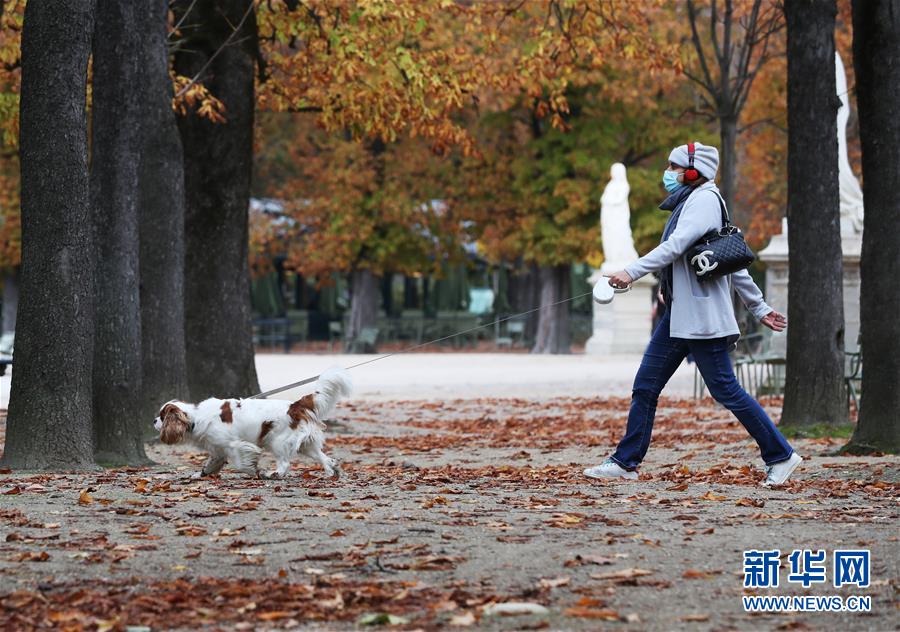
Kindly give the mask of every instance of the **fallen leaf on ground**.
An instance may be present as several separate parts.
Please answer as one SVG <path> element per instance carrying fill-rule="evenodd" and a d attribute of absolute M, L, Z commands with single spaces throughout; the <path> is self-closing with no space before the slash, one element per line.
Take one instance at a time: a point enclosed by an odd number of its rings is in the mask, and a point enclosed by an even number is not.
<path fill-rule="evenodd" d="M 573 607 L 565 610 L 564 615 L 571 617 L 597 619 L 611 621 L 616 621 L 621 620 L 621 616 L 616 611 L 609 609 L 598 609 L 582 607 Z"/>
<path fill-rule="evenodd" d="M 475 615 L 470 610 L 454 616 L 449 620 L 449 625 L 461 627 L 465 627 L 473 625 L 476 621 Z"/>
<path fill-rule="evenodd" d="M 690 615 L 686 615 L 680 618 L 682 621 L 689 622 L 703 622 L 709 620 L 709 614 L 692 614 Z"/>
<path fill-rule="evenodd" d="M 273 621 L 277 620 L 291 617 L 293 613 L 289 611 L 272 611 L 268 612 L 264 612 L 257 614 L 257 618 L 263 621 Z"/>
<path fill-rule="evenodd" d="M 358 619 L 357 623 L 361 625 L 403 625 L 409 622 L 406 618 L 395 615 L 384 613 L 372 613 L 364 615 Z"/>
<path fill-rule="evenodd" d="M 539 581 L 539 585 L 543 588 L 555 588 L 561 586 L 569 584 L 571 578 L 564 576 L 560 576 L 555 578 L 544 578 Z"/>
<path fill-rule="evenodd" d="M 653 571 L 639 568 L 627 568 L 621 570 L 595 574 L 591 574 L 591 579 L 606 580 L 630 579 L 642 576 L 652 575 Z"/>
<path fill-rule="evenodd" d="M 615 562 L 615 559 L 599 555 L 591 555 L 593 554 L 583 555 L 578 554 L 571 560 L 565 561 L 564 566 L 573 566 L 593 564 L 600 565 L 609 565 Z"/>
<path fill-rule="evenodd" d="M 484 614 L 487 616 L 508 616 L 531 615 L 545 615 L 549 613 L 546 607 L 536 603 L 526 602 L 507 602 L 501 603 L 490 604 L 484 607 Z"/>

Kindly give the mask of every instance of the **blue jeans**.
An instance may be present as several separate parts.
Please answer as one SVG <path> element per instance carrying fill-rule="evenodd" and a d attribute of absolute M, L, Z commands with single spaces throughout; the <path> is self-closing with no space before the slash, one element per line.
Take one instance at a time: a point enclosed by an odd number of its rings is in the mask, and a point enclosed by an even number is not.
<path fill-rule="evenodd" d="M 657 327 L 646 350 L 634 381 L 631 406 L 625 435 L 611 459 L 626 469 L 633 470 L 642 462 L 649 447 L 658 399 L 663 388 L 688 353 L 692 354 L 697 366 L 713 397 L 733 413 L 759 445 L 762 458 L 768 466 L 789 459 L 793 450 L 760 405 L 741 388 L 735 376 L 728 353 L 727 338 L 703 339 L 683 339 L 670 337 L 670 319 L 668 311 Z"/>

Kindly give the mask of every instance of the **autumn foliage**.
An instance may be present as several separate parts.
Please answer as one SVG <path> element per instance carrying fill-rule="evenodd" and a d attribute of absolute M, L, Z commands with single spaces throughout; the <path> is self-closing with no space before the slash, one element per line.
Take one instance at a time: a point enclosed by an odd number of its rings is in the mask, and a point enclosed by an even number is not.
<path fill-rule="evenodd" d="M 630 169 L 634 234 L 641 252 L 653 246 L 662 224 L 654 208 L 660 193 L 657 176 L 667 148 L 689 137 L 715 142 L 718 130 L 702 115 L 695 114 L 697 98 L 682 73 L 698 71 L 686 45 L 691 34 L 682 9 L 666 2 L 626 3 L 560 1 L 463 3 L 446 0 L 371 3 L 275 0 L 256 4 L 259 38 L 257 106 L 263 123 L 257 131 L 261 196 L 282 198 L 293 223 L 274 227 L 260 221 L 253 227 L 252 254 L 256 270 L 265 269 L 272 253 L 286 254 L 288 265 L 314 277 L 363 265 L 377 271 L 429 273 L 460 254 L 460 245 L 477 238 L 484 255 L 493 260 L 531 260 L 548 263 L 601 260 L 597 222 L 598 198 L 612 162 L 623 161 Z M 751 243 L 760 247 L 780 226 L 786 192 L 785 66 L 781 57 L 760 68 L 739 124 L 737 198 Z M 25 0 L 5 3 L 0 34 L 0 130 L 4 139 L 0 167 L 0 265 L 16 266 L 19 255 L 17 132 L 18 100 L 18 48 Z M 173 75 L 176 111 L 195 109 L 214 121 L 228 119 L 223 106 L 195 79 Z M 849 1 L 841 0 L 837 41 L 849 72 Z M 271 155 L 278 155 L 278 178 L 265 178 Z M 851 118 L 850 160 L 856 165 L 858 150 Z M 171 21 L 172 41 L 177 43 L 182 24 Z M 750 2 L 736 2 L 736 12 L 749 10 Z"/>

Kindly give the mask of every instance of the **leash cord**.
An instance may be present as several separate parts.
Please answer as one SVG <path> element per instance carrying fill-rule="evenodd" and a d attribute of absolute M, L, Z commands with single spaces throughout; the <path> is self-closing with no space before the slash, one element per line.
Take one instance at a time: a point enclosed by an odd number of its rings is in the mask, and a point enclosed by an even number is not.
<path fill-rule="evenodd" d="M 536 312 L 542 309 L 552 307 L 582 298 L 591 295 L 592 291 L 580 295 L 574 296 L 526 311 L 498 319 L 492 322 L 473 327 L 445 336 L 396 351 L 387 353 L 344 368 L 350 370 L 397 355 L 411 352 L 417 349 L 440 342 L 481 329 L 489 327 Z M 317 380 L 321 376 L 317 375 L 287 385 L 251 396 L 247 399 L 263 398 L 288 390 L 311 383 Z"/>

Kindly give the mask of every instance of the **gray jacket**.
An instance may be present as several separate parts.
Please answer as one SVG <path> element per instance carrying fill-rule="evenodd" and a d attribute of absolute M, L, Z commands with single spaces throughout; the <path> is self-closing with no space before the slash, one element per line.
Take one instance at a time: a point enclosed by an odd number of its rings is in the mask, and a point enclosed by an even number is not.
<path fill-rule="evenodd" d="M 746 270 L 701 282 L 697 278 L 686 254 L 689 248 L 705 234 L 723 226 L 717 188 L 713 182 L 706 182 L 692 192 L 683 207 L 674 230 L 664 242 L 624 269 L 635 280 L 652 271 L 657 271 L 674 262 L 672 285 L 673 296 L 672 305 L 667 306 L 670 311 L 670 336 L 675 338 L 704 339 L 727 337 L 732 343 L 739 338 L 740 332 L 735 318 L 731 295 L 731 285 L 753 315 L 759 320 L 772 310 L 764 301 L 762 293 Z"/>

